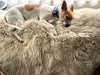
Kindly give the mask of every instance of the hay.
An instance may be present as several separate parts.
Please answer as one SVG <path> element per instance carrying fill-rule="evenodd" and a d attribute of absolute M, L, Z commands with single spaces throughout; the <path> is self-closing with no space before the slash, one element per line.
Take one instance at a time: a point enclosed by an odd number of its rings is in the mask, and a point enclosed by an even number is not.
<path fill-rule="evenodd" d="M 91 75 L 92 71 L 93 73 L 94 68 L 100 65 L 100 9 L 94 10 L 96 9 L 90 9 L 86 9 L 75 10 L 74 13 L 74 18 L 72 22 L 72 25 L 68 28 L 64 27 L 61 23 L 60 21 L 57 21 L 55 25 L 55 28 L 51 27 L 48 26 L 44 24 L 34 20 L 30 20 L 24 23 L 24 24 L 21 29 L 21 30 L 18 31 L 18 35 L 22 37 L 25 41 L 25 43 L 23 44 L 17 41 L 15 37 L 12 35 L 10 29 L 9 31 L 10 26 L 7 26 L 3 21 L 3 16 L 4 14 L 0 11 L 0 36 L 0 70 L 7 75 Z M 52 35 L 52 34 L 55 30 L 57 32 L 57 36 Z"/>

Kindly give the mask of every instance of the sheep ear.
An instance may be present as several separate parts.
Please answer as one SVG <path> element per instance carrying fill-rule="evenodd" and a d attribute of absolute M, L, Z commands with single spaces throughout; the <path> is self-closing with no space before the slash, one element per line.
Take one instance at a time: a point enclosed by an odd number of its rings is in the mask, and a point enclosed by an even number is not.
<path fill-rule="evenodd" d="M 71 5 L 71 9 L 70 7 L 71 11 L 73 11 L 74 7 L 73 9 L 73 5 Z"/>
<path fill-rule="evenodd" d="M 63 10 L 67 10 L 67 4 L 65 0 L 64 0 L 62 4 L 61 10 L 62 9 Z"/>

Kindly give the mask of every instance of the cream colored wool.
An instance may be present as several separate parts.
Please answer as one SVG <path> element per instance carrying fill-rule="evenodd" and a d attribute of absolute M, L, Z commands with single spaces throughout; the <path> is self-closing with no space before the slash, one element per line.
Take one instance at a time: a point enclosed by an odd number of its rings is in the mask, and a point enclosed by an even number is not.
<path fill-rule="evenodd" d="M 8 28 L 12 27 L 8 25 L 3 22 L 4 11 L 0 11 L 0 71 L 1 71 L 7 75 L 91 75 L 91 74 L 96 67 L 100 66 L 100 9 L 91 9 L 88 8 L 84 9 L 74 10 L 74 18 L 70 27 L 67 28 L 62 25 L 60 21 L 58 21 L 55 23 L 55 27 L 57 34 L 57 36 L 52 35 L 52 28 L 51 28 L 45 24 L 34 20 L 30 20 L 25 22 L 22 27 L 21 30 L 18 31 L 18 35 L 22 37 L 20 38 L 23 38 L 25 42 L 23 44 L 17 41 L 16 39 L 11 33 L 10 29 Z"/>

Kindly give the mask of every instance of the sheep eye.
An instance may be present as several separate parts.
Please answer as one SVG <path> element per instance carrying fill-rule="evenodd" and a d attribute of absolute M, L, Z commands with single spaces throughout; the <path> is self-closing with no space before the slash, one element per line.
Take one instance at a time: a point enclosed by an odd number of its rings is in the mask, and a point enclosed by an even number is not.
<path fill-rule="evenodd" d="M 67 15 L 66 17 L 67 21 L 69 18 Z"/>

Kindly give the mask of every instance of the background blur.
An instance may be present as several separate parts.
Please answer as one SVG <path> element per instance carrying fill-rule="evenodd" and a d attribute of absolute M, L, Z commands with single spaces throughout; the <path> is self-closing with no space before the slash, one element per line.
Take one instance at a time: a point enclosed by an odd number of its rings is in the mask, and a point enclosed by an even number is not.
<path fill-rule="evenodd" d="M 44 4 L 57 5 L 61 5 L 61 4 L 63 0 L 1 0 L 6 2 L 8 7 L 9 7 L 19 4 L 24 4 L 31 3 L 35 3 L 40 4 L 38 3 Z M 85 7 L 94 8 L 100 8 L 100 0 L 66 0 L 68 6 L 72 5 L 73 3 L 74 7 L 74 8 L 78 9 L 79 8 L 87 8 Z"/>

